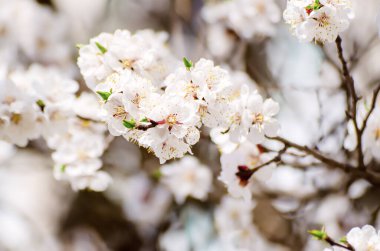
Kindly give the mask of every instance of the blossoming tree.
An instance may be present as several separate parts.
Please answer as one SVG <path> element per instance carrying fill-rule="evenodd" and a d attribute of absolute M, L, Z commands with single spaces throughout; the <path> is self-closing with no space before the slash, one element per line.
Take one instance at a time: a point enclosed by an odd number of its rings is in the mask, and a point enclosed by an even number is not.
<path fill-rule="evenodd" d="M 58 35 L 36 34 L 38 53 L 23 45 L 14 34 L 8 34 L 8 41 L 32 61 L 39 55 L 42 59 L 27 67 L 3 66 L 0 76 L 0 139 L 6 156 L 12 156 L 14 149 L 43 144 L 54 162 L 54 178 L 69 182 L 73 190 L 111 191 L 110 198 L 122 198 L 125 215 L 138 226 L 138 231 L 151 241 L 160 234 L 158 245 L 163 250 L 221 250 L 232 251 L 255 250 L 329 250 L 380 251 L 380 233 L 374 229 L 380 208 L 380 200 L 371 199 L 370 206 L 360 210 L 350 206 L 355 199 L 364 198 L 366 193 L 374 197 L 380 186 L 380 84 L 377 80 L 368 84 L 355 74 L 355 66 L 360 64 L 362 55 L 349 53 L 347 30 L 355 19 L 355 8 L 350 0 L 288 0 L 281 19 L 280 5 L 275 0 L 231 0 L 205 3 L 197 15 L 204 29 L 201 54 L 182 57 L 170 45 L 176 34 L 145 29 L 134 32 L 122 29 L 92 37 L 88 44 L 78 44 L 79 55 L 77 61 L 83 81 L 75 81 L 61 64 L 70 60 L 69 52 L 62 48 L 59 60 L 49 54 L 62 44 Z M 288 49 L 281 45 L 284 40 L 293 45 L 322 55 L 318 74 L 314 74 L 312 61 L 295 64 L 305 72 L 301 82 L 316 77 L 316 102 L 308 103 L 310 96 L 303 99 L 286 85 L 286 80 L 299 81 L 293 76 L 282 76 L 283 72 L 292 75 L 287 66 L 296 63 L 279 59 Z M 286 231 L 300 233 L 283 235 L 274 230 L 276 222 L 260 224 L 259 212 L 271 212 L 294 217 Z M 120 179 L 116 170 L 107 172 L 107 165 L 130 166 L 135 153 L 128 155 L 130 143 L 137 145 L 141 150 L 133 149 L 144 157 L 134 174 Z M 263 55 L 253 49 L 264 45 L 272 54 L 265 59 L 270 77 L 266 78 L 263 65 L 255 65 L 259 71 L 252 70 L 251 57 Z M 317 121 L 308 121 L 299 132 L 302 116 L 288 115 L 297 109 L 309 113 L 318 112 Z M 39 6 L 31 5 L 35 12 L 46 13 L 38 19 L 59 22 L 58 17 Z M 211 213 L 211 218 L 205 213 L 187 206 L 201 202 Z M 344 238 L 336 239 L 336 234 L 342 234 L 341 226 L 352 228 Z M 305 219 L 306 228 L 292 229 L 299 219 Z M 0 32 L 14 29 L 12 23 L 0 25 Z M 363 213 L 344 221 L 349 210 Z M 318 241 L 310 241 L 303 234 L 308 231 Z M 18 6 L 5 5 L 9 14 Z M 296 106 L 290 106 L 286 98 L 295 100 Z M 173 212 L 173 217 L 165 217 L 166 212 Z M 338 84 L 332 86 L 334 73 Z M 279 30 L 282 25 L 287 25 L 288 29 Z M 280 217 L 280 222 L 285 222 L 287 217 Z M 269 240 L 264 232 L 271 232 Z M 157 230 L 147 231 L 152 225 Z M 57 46 L 51 48 L 43 43 Z"/>

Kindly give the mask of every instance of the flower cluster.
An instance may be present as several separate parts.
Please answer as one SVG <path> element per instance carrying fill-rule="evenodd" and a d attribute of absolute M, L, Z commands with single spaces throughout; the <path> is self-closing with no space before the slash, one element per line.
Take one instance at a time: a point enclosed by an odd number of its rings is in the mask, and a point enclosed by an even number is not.
<path fill-rule="evenodd" d="M 199 141 L 200 135 L 200 129 L 202 125 L 211 128 L 218 128 L 235 142 L 240 143 L 247 139 L 256 144 L 261 143 L 268 136 L 272 137 L 277 135 L 279 128 L 278 121 L 272 117 L 278 113 L 279 107 L 272 99 L 263 100 L 257 91 L 253 91 L 247 86 L 234 85 L 229 72 L 217 66 L 211 60 L 201 59 L 194 64 L 185 58 L 183 64 L 175 60 L 165 46 L 165 34 L 148 31 L 140 31 L 133 35 L 126 31 L 117 30 L 114 34 L 102 34 L 92 39 L 89 44 L 81 47 L 78 63 L 89 87 L 98 94 L 104 102 L 105 119 L 111 134 L 115 136 L 123 136 L 128 140 L 133 141 L 153 152 L 163 163 L 170 159 L 183 157 L 187 153 L 191 153 L 191 147 Z"/>
<path fill-rule="evenodd" d="M 70 60 L 70 47 L 65 41 L 68 28 L 65 21 L 61 15 L 48 8 L 43 7 L 34 1 L 0 1 L 0 42 L 2 46 L 0 50 L 0 54 L 5 58 L 4 62 L 11 65 L 21 63 L 17 59 L 23 60 L 28 59 L 34 62 L 46 63 L 61 63 L 68 64 Z M 27 27 L 25 24 L 31 24 Z"/>
<path fill-rule="evenodd" d="M 218 57 L 227 56 L 231 51 L 235 45 L 235 36 L 247 40 L 271 36 L 275 33 L 275 26 L 274 24 L 280 21 L 281 15 L 280 11 L 274 0 L 233 0 L 231 1 L 223 1 L 215 3 L 208 3 L 202 10 L 202 17 L 208 25 L 207 40 L 209 50 L 214 56 Z"/>
<path fill-rule="evenodd" d="M 107 146 L 105 135 L 106 128 L 104 124 L 100 123 L 97 115 L 100 110 L 99 104 L 95 96 L 90 93 L 84 93 L 79 97 L 75 97 L 79 87 L 77 82 L 63 77 L 56 68 L 49 68 L 38 65 L 33 65 L 26 71 L 16 71 L 11 73 L 8 78 L 4 77 L 0 84 L 2 92 L 0 94 L 0 139 L 24 148 L 30 140 L 37 139 L 42 136 L 46 141 L 49 147 L 54 150 L 52 156 L 59 171 L 56 177 L 70 181 L 75 190 L 89 188 L 96 190 L 104 190 L 110 180 L 109 176 L 102 172 L 98 172 L 102 165 L 100 158 Z"/>
<path fill-rule="evenodd" d="M 314 41 L 323 43 L 328 42 L 334 42 L 339 34 L 348 28 L 350 20 L 353 16 L 351 2 L 350 0 L 288 0 L 287 7 L 283 15 L 286 22 L 291 25 L 291 29 L 296 36 L 302 41 Z"/>

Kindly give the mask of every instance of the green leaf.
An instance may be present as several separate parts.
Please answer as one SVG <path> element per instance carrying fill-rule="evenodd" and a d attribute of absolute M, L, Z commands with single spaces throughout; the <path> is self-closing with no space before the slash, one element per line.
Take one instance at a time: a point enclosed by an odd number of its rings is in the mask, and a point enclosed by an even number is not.
<path fill-rule="evenodd" d="M 95 42 L 96 45 L 102 54 L 104 54 L 108 51 L 104 46 L 97 42 Z"/>
<path fill-rule="evenodd" d="M 183 59 L 183 62 L 187 70 L 189 70 L 193 67 L 193 63 L 190 59 L 189 61 L 185 56 Z"/>
<path fill-rule="evenodd" d="M 123 123 L 124 127 L 129 128 L 127 129 L 132 129 L 134 128 L 136 124 L 134 119 L 132 119 L 128 121 L 127 120 L 123 120 Z"/>
<path fill-rule="evenodd" d="M 144 118 L 139 121 L 141 122 L 149 122 L 148 118 Z"/>
<path fill-rule="evenodd" d="M 106 102 L 107 102 L 109 98 L 112 93 L 112 89 L 110 92 L 99 91 L 95 92 Z"/>
<path fill-rule="evenodd" d="M 45 106 L 46 106 L 43 100 L 40 99 L 36 101 L 36 104 L 40 107 L 41 111 L 44 111 Z"/>
<path fill-rule="evenodd" d="M 326 240 L 327 238 L 328 237 L 326 232 L 322 229 L 323 230 L 311 230 L 307 232 L 318 240 Z"/>

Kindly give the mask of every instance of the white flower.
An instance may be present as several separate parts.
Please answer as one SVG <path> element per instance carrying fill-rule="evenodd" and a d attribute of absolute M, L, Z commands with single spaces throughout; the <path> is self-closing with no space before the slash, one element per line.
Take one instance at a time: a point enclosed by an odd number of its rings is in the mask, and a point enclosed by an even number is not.
<path fill-rule="evenodd" d="M 215 224 L 217 229 L 220 234 L 230 233 L 252 224 L 253 220 L 253 213 L 254 203 L 247 203 L 241 200 L 228 196 L 224 196 L 221 201 L 220 205 L 216 209 L 214 214 L 215 220 Z"/>
<path fill-rule="evenodd" d="M 99 171 L 86 175 L 81 175 L 72 177 L 70 180 L 71 185 L 73 190 L 76 191 L 85 189 L 89 189 L 93 191 L 100 192 L 101 192 L 107 189 L 107 187 L 111 184 L 112 180 L 111 176 L 107 173 L 103 171 Z"/>
<path fill-rule="evenodd" d="M 278 135 L 279 129 L 279 124 L 277 120 L 273 118 L 279 111 L 279 105 L 271 99 L 264 100 L 256 91 L 250 93 L 247 86 L 243 86 L 240 96 L 240 99 L 230 103 L 230 110 L 225 110 L 224 114 L 229 120 L 229 125 L 225 132 L 229 134 L 231 140 L 236 143 L 244 142 L 246 138 L 255 144 L 261 143 L 265 140 L 265 136 L 273 137 Z"/>
<path fill-rule="evenodd" d="M 214 65 L 213 61 L 207 60 L 202 58 L 189 69 L 187 69 L 183 66 L 178 68 L 176 72 L 168 76 L 164 83 L 167 86 L 166 93 L 178 95 L 187 99 L 193 100 L 210 102 L 215 99 L 218 92 L 231 85 L 229 80 L 227 71 L 219 67 Z"/>
<path fill-rule="evenodd" d="M 77 97 L 74 101 L 72 106 L 73 110 L 77 116 L 87 119 L 97 121 L 101 121 L 102 119 L 101 105 L 96 95 L 91 92 L 82 92 L 79 97 Z"/>
<path fill-rule="evenodd" d="M 106 129 L 104 124 L 98 123 L 91 121 L 74 117 L 75 118 L 70 119 L 65 133 L 60 134 L 56 134 L 47 138 L 47 142 L 50 147 L 55 150 L 52 155 L 52 157 L 56 164 L 55 165 L 54 175 L 56 179 L 61 180 L 69 181 L 74 190 L 84 189 L 88 188 L 97 191 L 104 190 L 112 180 L 108 175 L 101 171 L 97 171 L 102 167 L 102 162 L 100 158 L 103 154 L 108 145 L 104 133 Z"/>
<path fill-rule="evenodd" d="M 276 102 L 271 99 L 266 99 L 264 102 L 260 94 L 254 93 L 248 97 L 247 106 L 248 112 L 248 118 L 251 124 L 252 124 L 249 130 L 248 138 L 251 142 L 256 144 L 264 141 L 264 136 L 274 137 L 277 136 L 280 127 L 278 121 L 272 117 L 279 112 L 279 106 Z"/>
<path fill-rule="evenodd" d="M 165 165 L 161 168 L 162 177 L 161 182 L 167 186 L 171 190 L 175 197 L 177 203 L 182 204 L 188 196 L 201 200 L 205 200 L 209 191 L 210 191 L 212 183 L 212 174 L 209 167 L 203 165 L 199 162 L 197 158 L 190 156 L 186 156 L 180 160 L 180 161 Z"/>
<path fill-rule="evenodd" d="M 98 36 L 90 40 L 90 44 L 84 46 L 80 48 L 79 52 L 78 65 L 85 80 L 89 88 L 93 90 L 95 89 L 96 85 L 105 80 L 112 72 L 112 70 L 105 60 L 105 56 L 107 52 L 107 49 L 111 43 L 113 38 L 111 34 L 103 33 Z"/>
<path fill-rule="evenodd" d="M 268 180 L 274 167 L 274 163 L 263 167 L 257 170 L 255 168 L 271 160 L 270 154 L 265 154 L 261 153 L 258 147 L 248 142 L 246 142 L 238 147 L 234 152 L 227 154 L 222 154 L 221 159 L 222 170 L 219 178 L 226 186 L 230 195 L 237 198 L 242 198 L 248 202 L 251 200 L 253 183 L 255 178 L 264 182 Z"/>
<path fill-rule="evenodd" d="M 273 35 L 275 28 L 274 24 L 280 21 L 280 11 L 274 0 L 234 0 L 232 1 L 224 1 L 218 4 L 210 4 L 205 7 L 202 12 L 202 15 L 206 22 L 212 25 L 222 23 L 225 27 L 225 29 L 231 29 L 242 38 L 246 39 L 250 39 L 254 37 L 267 36 Z"/>
<path fill-rule="evenodd" d="M 119 186 L 117 191 L 122 193 L 122 205 L 128 219 L 143 226 L 148 226 L 155 225 L 161 222 L 165 214 L 168 210 L 171 202 L 171 193 L 162 185 L 153 183 L 152 180 L 147 177 L 145 173 L 141 172 L 126 179 L 121 181 L 121 184 L 114 184 Z"/>
<path fill-rule="evenodd" d="M 152 128 L 149 128 L 141 137 L 139 141 L 142 145 L 146 146 L 152 149 L 152 150 L 160 160 L 161 164 L 167 160 L 173 158 L 178 158 L 183 157 L 186 152 L 191 152 L 190 146 L 199 140 L 199 130 L 197 129 L 200 119 L 197 113 L 197 106 L 191 102 L 187 102 L 179 97 L 168 95 L 163 95 L 160 99 L 161 102 L 149 112 L 147 114 L 147 119 L 156 125 Z"/>
<path fill-rule="evenodd" d="M 158 104 L 160 97 L 157 89 L 150 80 L 140 77 L 135 74 L 123 74 L 120 81 L 124 84 L 123 93 L 123 100 L 125 107 L 128 112 L 135 120 L 139 121 L 145 118 L 146 114 L 154 108 Z"/>
<path fill-rule="evenodd" d="M 44 7 L 37 3 L 32 1 L 16 1 L 8 2 L 2 1 L 0 4 L 0 21 L 4 34 L 1 35 L 2 43 L 7 49 L 16 50 L 15 56 L 18 57 L 19 62 L 27 61 L 32 62 L 43 62 L 44 64 L 59 63 L 63 65 L 68 63 L 71 57 L 70 46 L 66 40 L 67 23 L 60 15 L 49 8 Z"/>
<path fill-rule="evenodd" d="M 287 23 L 291 25 L 291 28 L 297 37 L 302 41 L 307 41 L 309 42 L 314 40 L 322 43 L 329 42 L 334 42 L 339 34 L 348 28 L 349 24 L 349 19 L 353 17 L 350 13 L 351 6 L 350 1 L 328 0 L 315 1 L 313 0 L 304 1 L 294 0 L 288 0 L 287 8 L 284 12 L 284 18 Z"/>
<path fill-rule="evenodd" d="M 350 231 L 347 235 L 347 242 L 357 251 L 380 251 L 380 230 L 378 233 L 371 225 L 367 225 L 361 228 L 357 228 L 357 227 L 350 230 Z"/>
<path fill-rule="evenodd" d="M 41 125 L 43 121 L 42 115 L 37 106 L 30 97 L 27 96 L 11 82 L 4 81 L 0 81 L 0 89 L 2 90 L 0 93 L 0 138 L 8 142 L 21 146 L 26 146 L 29 140 L 38 138 L 41 134 Z"/>
<path fill-rule="evenodd" d="M 122 93 L 115 93 L 110 96 L 104 106 L 104 108 L 106 112 L 106 121 L 111 135 L 115 136 L 119 136 L 127 133 L 130 129 L 130 128 L 125 127 L 123 123 L 125 121 L 129 121 L 133 119 L 130 115 L 126 110 L 124 105 Z"/>

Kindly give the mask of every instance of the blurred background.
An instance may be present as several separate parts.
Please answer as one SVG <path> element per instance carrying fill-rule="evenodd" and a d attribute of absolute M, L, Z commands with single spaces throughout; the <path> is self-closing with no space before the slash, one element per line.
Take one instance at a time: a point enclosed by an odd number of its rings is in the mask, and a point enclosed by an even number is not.
<path fill-rule="evenodd" d="M 300 144 L 315 144 L 324 151 L 333 154 L 341 151 L 345 125 L 345 95 L 342 89 L 338 61 L 334 45 L 301 44 L 294 38 L 282 20 L 282 13 L 286 5 L 286 0 L 273 1 L 273 5 L 263 2 L 255 7 L 260 13 L 253 19 L 239 19 L 244 13 L 244 8 L 231 9 L 215 8 L 217 4 L 227 0 L 0 0 L 0 68 L 9 71 L 24 69 L 35 63 L 59 68 L 64 75 L 79 82 L 82 90 L 87 90 L 76 65 L 77 44 L 87 44 L 90 38 L 102 32 L 113 32 L 117 29 L 166 31 L 169 35 L 169 47 L 178 58 L 186 57 L 196 61 L 201 57 L 208 58 L 237 74 L 236 78 L 255 86 L 264 94 L 272 97 L 281 104 L 282 135 Z M 156 158 L 121 138 L 114 139 L 103 156 L 103 169 L 112 175 L 113 182 L 105 192 L 73 191 L 69 185 L 54 179 L 51 152 L 42 140 L 34 140 L 23 149 L 0 141 L 0 251 L 50 250 L 87 251 L 130 251 L 171 250 L 182 251 L 223 250 L 220 246 L 215 214 L 226 191 L 217 178 L 220 168 L 219 151 L 205 133 L 193 151 L 195 155 L 214 172 L 213 188 L 206 202 L 189 199 L 182 205 L 176 204 L 170 191 L 160 183 L 156 174 L 160 164 Z M 352 227 L 367 224 L 380 228 L 380 189 L 363 180 L 353 182 L 342 173 L 318 166 L 302 169 L 296 166 L 279 166 L 274 172 L 270 181 L 255 190 L 255 207 L 252 211 L 252 222 L 260 238 L 250 241 L 258 243 L 252 251 L 276 250 L 303 251 L 323 250 L 324 245 L 309 238 L 306 230 L 324 225 L 334 237 L 340 237 Z M 343 34 L 344 49 L 359 91 L 363 95 L 368 94 L 376 81 L 380 80 L 380 51 L 378 17 L 380 10 L 380 0 L 353 0 L 355 16 L 348 31 Z M 232 24 L 224 21 L 227 12 L 232 15 Z"/>

